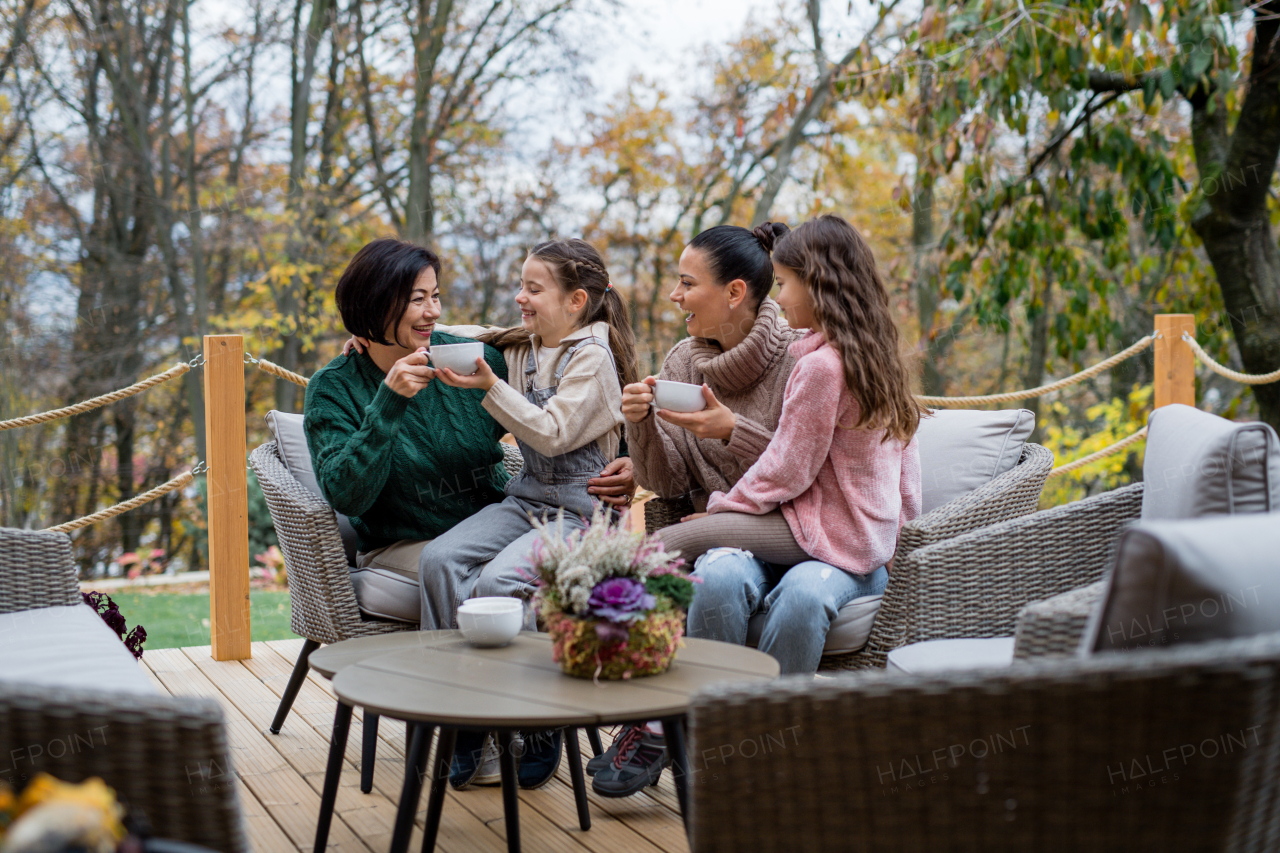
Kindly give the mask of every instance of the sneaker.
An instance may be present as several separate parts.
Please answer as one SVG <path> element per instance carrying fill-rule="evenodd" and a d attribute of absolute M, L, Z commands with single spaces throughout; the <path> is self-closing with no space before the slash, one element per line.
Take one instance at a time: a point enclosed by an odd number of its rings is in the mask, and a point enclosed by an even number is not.
<path fill-rule="evenodd" d="M 629 731 L 640 727 L 633 725 L 625 725 L 615 736 L 611 744 L 603 753 L 588 760 L 585 766 L 586 774 L 592 776 L 609 766 L 618 754 L 620 745 L 626 739 Z"/>
<path fill-rule="evenodd" d="M 472 784 L 485 762 L 487 748 L 492 744 L 492 734 L 481 732 L 459 731 L 456 736 L 456 741 L 451 765 L 450 784 L 456 790 L 464 790 Z M 497 750 L 493 750 L 495 757 Z"/>
<path fill-rule="evenodd" d="M 470 783 L 473 786 L 496 786 L 501 784 L 501 772 L 499 759 L 500 749 L 493 734 L 489 733 L 485 737 L 480 766 Z"/>
<path fill-rule="evenodd" d="M 523 752 L 520 756 L 518 775 L 519 787 L 526 789 L 535 789 L 546 785 L 554 776 L 560 762 L 561 750 L 563 739 L 563 729 L 528 733 L 523 742 Z"/>
<path fill-rule="evenodd" d="M 639 727 L 628 726 L 610 749 L 616 748 L 617 752 L 609 764 L 595 773 L 592 783 L 593 791 L 603 797 L 619 798 L 633 795 L 648 785 L 656 785 L 661 777 L 662 771 L 670 762 L 669 753 L 664 737 Z"/>

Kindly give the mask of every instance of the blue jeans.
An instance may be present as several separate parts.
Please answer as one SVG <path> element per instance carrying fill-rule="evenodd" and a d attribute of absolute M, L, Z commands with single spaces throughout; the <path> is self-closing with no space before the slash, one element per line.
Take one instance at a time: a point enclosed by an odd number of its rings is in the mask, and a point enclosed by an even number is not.
<path fill-rule="evenodd" d="M 703 580 L 698 584 L 688 614 L 688 632 L 691 637 L 718 640 L 742 645 L 746 643 L 749 617 L 762 611 L 765 621 L 758 648 L 779 660 L 783 674 L 816 672 L 828 631 L 840 608 L 854 598 L 882 594 L 889 578 L 884 566 L 860 577 L 812 559 L 789 568 L 761 561 L 748 551 L 732 548 L 713 548 L 698 559 L 694 574 Z"/>
<path fill-rule="evenodd" d="M 509 495 L 502 502 L 486 506 L 425 545 L 419 558 L 420 606 L 420 629 L 425 630 L 457 628 L 457 606 L 471 597 L 514 597 L 528 600 L 536 589 L 527 575 L 528 560 L 542 534 L 531 524 L 530 515 L 549 519 L 553 526 L 559 508 Z M 587 523 L 575 513 L 564 512 L 565 533 L 584 528 Z M 534 629 L 533 611 L 526 609 L 526 629 Z"/>

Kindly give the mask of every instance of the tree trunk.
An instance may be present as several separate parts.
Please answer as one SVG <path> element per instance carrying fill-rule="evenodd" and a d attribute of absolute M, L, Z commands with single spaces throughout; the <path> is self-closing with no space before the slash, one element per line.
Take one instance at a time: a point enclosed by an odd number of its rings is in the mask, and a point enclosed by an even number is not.
<path fill-rule="evenodd" d="M 416 76 L 414 86 L 414 110 L 410 134 L 408 158 L 408 191 L 405 209 L 404 239 L 424 245 L 432 239 L 435 222 L 433 177 L 434 167 L 434 146 L 431 96 L 437 62 L 444 48 L 450 19 L 454 6 L 453 0 L 436 0 L 434 12 L 432 0 L 417 0 L 417 20 L 413 35 Z"/>
<path fill-rule="evenodd" d="M 1192 106 L 1192 136 L 1203 199 L 1191 222 L 1212 263 L 1246 373 L 1267 373 L 1280 367 L 1280 251 L 1270 222 L 1269 192 L 1280 149 L 1280 45 L 1276 44 L 1280 23 L 1280 0 L 1269 0 L 1255 9 L 1255 26 L 1249 84 L 1233 131 L 1228 137 L 1225 97 L 1198 86 L 1188 98 Z M 1253 387 L 1261 419 L 1280 430 L 1280 382 Z"/>
<path fill-rule="evenodd" d="M 1277 250 L 1277 240 L 1265 208 L 1246 219 L 1236 219 L 1209 212 L 1192 223 L 1202 240 L 1214 268 L 1233 333 L 1239 349 L 1244 370 L 1248 373 L 1267 373 L 1280 367 L 1280 254 Z M 1280 383 L 1252 386 L 1261 419 L 1280 431 Z"/>
<path fill-rule="evenodd" d="M 1052 314 L 1052 281 L 1046 276 L 1037 299 L 1039 306 L 1035 311 L 1029 310 L 1031 332 L 1028 350 L 1026 369 L 1022 377 L 1023 388 L 1036 388 L 1044 382 L 1048 349 L 1049 321 Z M 1023 402 L 1023 406 L 1033 413 L 1034 429 L 1028 440 L 1039 444 L 1042 430 L 1039 417 L 1041 397 L 1033 397 Z"/>
<path fill-rule="evenodd" d="M 921 116 L 917 125 L 916 169 L 912 199 L 912 223 L 913 285 L 919 329 L 923 393 L 928 396 L 945 395 L 946 381 L 938 366 L 938 359 L 946 343 L 938 342 L 934 330 L 939 300 L 937 263 L 934 257 L 936 230 L 934 176 L 924 168 L 924 161 L 932 135 L 933 74 L 928 64 L 922 66 L 919 90 Z"/>

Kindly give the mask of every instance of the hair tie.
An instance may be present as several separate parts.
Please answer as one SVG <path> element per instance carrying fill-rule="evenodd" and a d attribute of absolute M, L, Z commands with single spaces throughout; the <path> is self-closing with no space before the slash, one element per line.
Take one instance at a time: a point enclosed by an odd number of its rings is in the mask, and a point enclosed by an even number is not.
<path fill-rule="evenodd" d="M 611 280 L 607 281 L 605 289 L 606 292 L 610 291 L 613 289 L 613 285 Z"/>

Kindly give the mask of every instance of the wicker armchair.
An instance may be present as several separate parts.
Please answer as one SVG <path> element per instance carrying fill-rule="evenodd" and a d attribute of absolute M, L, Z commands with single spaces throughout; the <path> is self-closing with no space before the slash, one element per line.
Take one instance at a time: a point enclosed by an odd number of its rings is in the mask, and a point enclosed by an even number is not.
<path fill-rule="evenodd" d="M 133 812 L 144 816 L 157 835 L 198 844 L 228 853 L 244 853 L 248 850 L 221 709 L 214 700 L 119 692 L 97 683 L 65 688 L 6 681 L 0 685 L 0 752 L 8 769 L 0 778 L 19 786 L 38 770 L 75 783 L 96 775 L 112 787 Z M 0 529 L 0 614 L 81 604 L 69 538 L 64 534 Z"/>
<path fill-rule="evenodd" d="M 70 539 L 66 534 L 49 532 L 0 528 L 0 613 L 9 613 L 51 606 L 68 606 L 81 603 L 77 572 L 73 562 Z"/>
<path fill-rule="evenodd" d="M 825 680 L 791 678 L 758 687 L 722 688 L 697 697 L 690 712 L 691 830 L 693 851 L 919 851 L 1007 851 L 1274 850 L 1280 833 L 1280 800 L 1274 796 L 1274 770 L 1280 757 L 1280 741 L 1274 729 L 1280 694 L 1280 634 L 1032 663 L 1020 662 L 999 670 L 958 671 L 936 676 L 867 671 Z"/>
<path fill-rule="evenodd" d="M 1091 613 L 1105 594 L 1106 581 L 1098 581 L 1040 601 L 1033 602 L 1020 609 L 1016 619 L 1014 658 L 1021 659 L 1073 656 L 1078 650 Z"/>
<path fill-rule="evenodd" d="M 1024 446 L 1018 465 L 972 492 L 935 509 L 904 526 L 900 534 L 891 575 L 867 647 L 857 652 L 824 656 L 822 669 L 836 668 L 857 669 L 883 666 L 887 652 L 901 643 L 895 643 L 894 638 L 912 635 L 913 607 L 919 602 L 917 569 L 910 558 L 913 552 L 926 546 L 962 535 L 974 530 L 1030 514 L 1036 510 L 1043 485 L 1053 465 L 1053 453 L 1041 446 L 1029 443 Z M 645 504 L 646 529 L 651 532 L 674 523 L 692 511 L 692 502 L 686 497 L 671 499 L 653 498 Z"/>
<path fill-rule="evenodd" d="M 256 448 L 248 459 L 263 490 L 280 545 L 289 579 L 292 631 L 306 639 L 269 731 L 278 735 L 308 671 L 308 657 L 318 646 L 351 638 L 418 629 L 414 624 L 375 619 L 361 614 L 350 577 L 350 571 L 332 506 L 305 488 L 288 472 L 274 440 Z M 504 444 L 504 465 L 514 474 L 523 463 L 516 447 Z"/>
<path fill-rule="evenodd" d="M 860 663 L 883 668 L 889 652 L 898 647 L 927 640 L 961 637 L 978 638 L 1014 635 L 1019 612 L 1025 605 L 1101 580 L 1120 534 L 1140 514 L 1143 488 L 1141 483 L 1087 499 L 992 525 L 913 551 L 895 571 Z"/>

